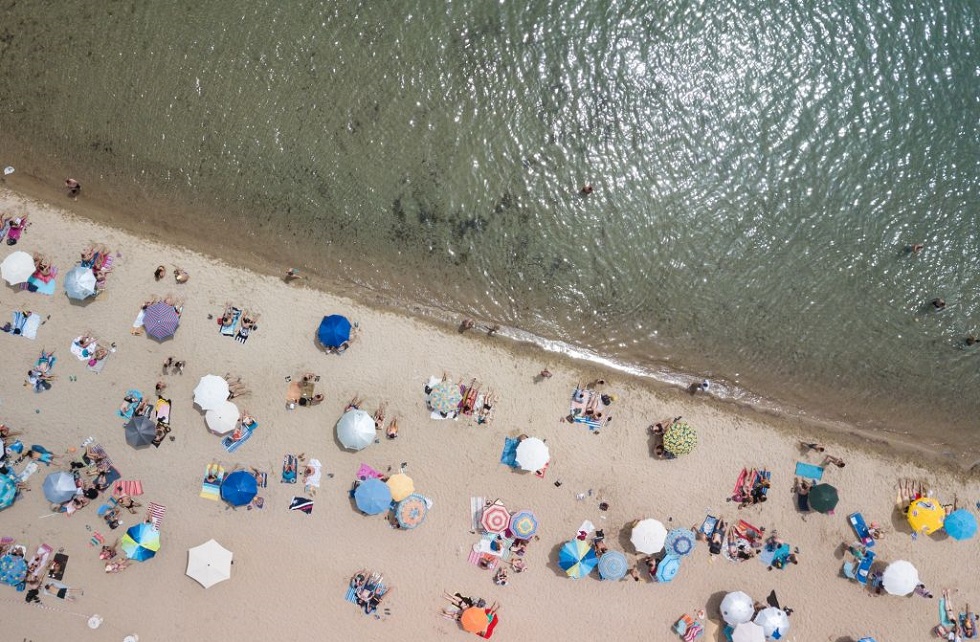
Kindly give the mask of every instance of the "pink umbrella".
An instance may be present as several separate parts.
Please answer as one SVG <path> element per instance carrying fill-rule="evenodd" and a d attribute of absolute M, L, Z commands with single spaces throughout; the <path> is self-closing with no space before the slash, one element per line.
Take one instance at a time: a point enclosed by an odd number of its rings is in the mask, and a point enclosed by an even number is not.
<path fill-rule="evenodd" d="M 495 503 L 485 509 L 481 518 L 481 525 L 487 532 L 501 534 L 508 529 L 511 517 L 509 512 L 503 504 Z"/>

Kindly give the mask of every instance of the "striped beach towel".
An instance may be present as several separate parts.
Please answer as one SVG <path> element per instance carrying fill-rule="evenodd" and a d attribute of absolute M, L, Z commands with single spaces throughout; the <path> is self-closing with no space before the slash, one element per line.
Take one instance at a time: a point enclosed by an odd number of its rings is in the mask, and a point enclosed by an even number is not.
<path fill-rule="evenodd" d="M 486 504 L 485 497 L 471 497 L 471 530 L 476 531 L 481 529 L 481 521 L 484 508 Z"/>
<path fill-rule="evenodd" d="M 220 486 L 224 476 L 225 472 L 224 468 L 219 464 L 212 463 L 206 467 L 204 479 L 202 483 L 202 488 L 199 494 L 200 497 L 216 501 L 220 500 Z M 214 481 L 209 481 L 208 478 L 214 476 Z"/>
<path fill-rule="evenodd" d="M 164 516 L 166 512 L 166 506 L 153 502 L 149 502 L 147 513 L 147 519 L 152 525 L 155 530 L 159 531 Z"/>
<path fill-rule="evenodd" d="M 224 437 L 221 442 L 226 451 L 230 453 L 234 452 L 251 437 L 254 430 L 258 427 L 258 423 L 253 421 L 251 424 L 243 424 L 242 429 L 242 434 L 238 440 L 233 440 L 231 435 Z"/>
<path fill-rule="evenodd" d="M 113 487 L 113 495 L 118 496 L 127 495 L 131 497 L 139 496 L 143 494 L 142 484 L 140 480 L 117 480 Z"/>
<path fill-rule="evenodd" d="M 87 443 L 83 443 L 81 447 L 87 448 L 92 452 L 99 456 L 99 462 L 103 468 L 113 467 L 113 462 L 104 449 L 100 444 L 93 441 L 89 443 L 87 439 Z M 91 459 L 86 455 L 82 457 L 88 464 L 92 463 Z"/>
<path fill-rule="evenodd" d="M 105 541 L 104 536 L 100 533 L 98 531 L 94 531 L 91 538 L 89 542 L 90 546 L 95 547 L 99 547 L 104 545 Z"/>

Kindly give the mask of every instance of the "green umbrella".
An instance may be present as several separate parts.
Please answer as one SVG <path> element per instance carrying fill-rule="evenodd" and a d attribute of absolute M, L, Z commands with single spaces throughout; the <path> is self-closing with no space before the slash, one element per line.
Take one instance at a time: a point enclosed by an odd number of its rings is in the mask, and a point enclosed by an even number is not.
<path fill-rule="evenodd" d="M 686 422 L 675 422 L 666 429 L 663 439 L 664 450 L 676 455 L 688 454 L 693 451 L 697 444 L 698 440 L 696 431 Z"/>
<path fill-rule="evenodd" d="M 809 492 L 809 504 L 812 509 L 822 513 L 827 513 L 833 510 L 839 501 L 837 489 L 833 486 L 828 484 L 822 483 L 813 486 Z"/>

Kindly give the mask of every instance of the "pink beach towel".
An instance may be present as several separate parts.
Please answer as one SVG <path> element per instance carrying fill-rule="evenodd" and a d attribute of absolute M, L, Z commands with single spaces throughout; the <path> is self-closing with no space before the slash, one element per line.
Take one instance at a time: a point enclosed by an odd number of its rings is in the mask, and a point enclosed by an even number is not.
<path fill-rule="evenodd" d="M 378 478 L 380 479 L 383 475 L 379 472 L 371 467 L 367 465 L 362 463 L 359 468 L 356 474 L 356 478 L 362 481 L 371 478 Z"/>
<path fill-rule="evenodd" d="M 149 502 L 147 514 L 148 514 L 148 520 L 153 526 L 155 530 L 159 531 L 164 516 L 166 512 L 166 506 L 153 502 Z"/>
<path fill-rule="evenodd" d="M 113 494 L 117 496 L 127 495 L 131 497 L 142 495 L 143 491 L 141 480 L 118 480 L 115 484 L 113 490 Z"/>

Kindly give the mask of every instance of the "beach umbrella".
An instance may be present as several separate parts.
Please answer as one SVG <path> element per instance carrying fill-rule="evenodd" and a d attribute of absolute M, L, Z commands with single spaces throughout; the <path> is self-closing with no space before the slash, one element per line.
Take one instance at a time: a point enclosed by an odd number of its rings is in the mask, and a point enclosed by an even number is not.
<path fill-rule="evenodd" d="M 344 316 L 335 314 L 323 317 L 317 331 L 317 339 L 325 348 L 337 348 L 350 339 L 351 325 L 350 321 Z"/>
<path fill-rule="evenodd" d="M 667 531 L 663 524 L 657 520 L 653 519 L 643 519 L 633 527 L 631 537 L 631 542 L 638 552 L 648 554 L 654 554 L 663 550 L 666 537 Z"/>
<path fill-rule="evenodd" d="M 733 629 L 731 638 L 732 642 L 765 642 L 766 638 L 763 627 L 753 622 L 748 621 L 740 623 Z"/>
<path fill-rule="evenodd" d="M 59 471 L 48 474 L 43 483 L 43 490 L 45 498 L 52 504 L 62 504 L 70 500 L 75 496 L 78 489 L 74 476 L 70 473 L 63 471 Z"/>
<path fill-rule="evenodd" d="M 249 504 L 256 495 L 258 486 L 254 475 L 244 470 L 239 470 L 231 473 L 225 477 L 220 486 L 220 494 L 221 498 L 233 506 L 241 506 Z"/>
<path fill-rule="evenodd" d="M 208 374 L 201 378 L 194 390 L 194 403 L 205 411 L 221 407 L 228 399 L 230 392 L 227 381 L 223 378 L 212 374 Z"/>
<path fill-rule="evenodd" d="M 611 550 L 599 557 L 597 566 L 600 577 L 604 580 L 618 580 L 624 577 L 628 570 L 628 562 L 626 557 L 622 552 Z"/>
<path fill-rule="evenodd" d="M 584 540 L 574 539 L 565 543 L 559 551 L 558 563 L 568 576 L 577 579 L 588 575 L 597 565 L 599 561 L 592 546 Z"/>
<path fill-rule="evenodd" d="M 822 513 L 829 513 L 835 508 L 839 500 L 837 490 L 834 486 L 824 483 L 813 485 L 809 492 L 809 504 L 812 509 Z"/>
<path fill-rule="evenodd" d="M 17 480 L 14 476 L 8 475 L 0 474 L 0 511 L 6 508 L 14 503 L 18 492 L 16 486 Z"/>
<path fill-rule="evenodd" d="M 120 540 L 120 547 L 129 559 L 140 561 L 144 561 L 153 557 L 160 548 L 160 534 L 150 523 L 142 522 L 129 528 Z"/>
<path fill-rule="evenodd" d="M 391 498 L 396 502 L 400 501 L 415 492 L 414 481 L 407 475 L 403 473 L 397 473 L 389 477 L 387 484 L 391 492 Z"/>
<path fill-rule="evenodd" d="M 675 455 L 688 454 L 693 451 L 698 442 L 697 432 L 686 422 L 673 422 L 665 431 L 663 437 L 663 445 L 665 450 Z"/>
<path fill-rule="evenodd" d="M 162 341 L 174 335 L 179 325 L 180 318 L 178 313 L 172 305 L 162 301 L 151 304 L 145 309 L 143 323 L 147 334 L 157 340 Z"/>
<path fill-rule="evenodd" d="M 412 494 L 398 503 L 395 509 L 395 513 L 396 521 L 402 529 L 413 529 L 424 522 L 428 509 L 428 502 L 424 496 L 417 494 Z"/>
<path fill-rule="evenodd" d="M 465 631 L 472 633 L 483 633 L 488 628 L 490 620 L 484 608 L 473 606 L 464 610 L 460 617 L 460 624 Z"/>
<path fill-rule="evenodd" d="M 654 578 L 657 582 L 667 583 L 673 580 L 680 568 L 681 558 L 671 554 L 666 554 L 658 563 L 655 571 Z"/>
<path fill-rule="evenodd" d="M 944 519 L 944 528 L 949 536 L 957 540 L 963 540 L 972 538 L 976 534 L 978 527 L 977 520 L 973 513 L 966 509 L 961 508 L 954 511 Z"/>
<path fill-rule="evenodd" d="M 489 533 L 502 534 L 508 529 L 511 519 L 511 515 L 504 505 L 499 503 L 495 503 L 484 509 L 480 522 L 483 529 Z"/>
<path fill-rule="evenodd" d="M 667 534 L 665 541 L 665 548 L 669 554 L 675 555 L 681 557 L 686 557 L 695 549 L 696 539 L 694 532 L 689 529 L 672 529 Z"/>
<path fill-rule="evenodd" d="M 20 251 L 15 251 L 8 255 L 0 264 L 0 276 L 10 285 L 15 285 L 26 282 L 33 274 L 37 269 L 32 255 L 26 252 Z"/>
<path fill-rule="evenodd" d="M 917 570 L 910 562 L 903 560 L 898 560 L 888 565 L 885 570 L 882 576 L 882 584 L 885 590 L 890 594 L 900 596 L 909 595 L 920 582 L 919 576 Z"/>
<path fill-rule="evenodd" d="M 509 529 L 516 538 L 525 540 L 529 539 L 537 532 L 538 526 L 538 522 L 534 513 L 529 510 L 524 510 L 514 513 L 510 518 Z"/>
<path fill-rule="evenodd" d="M 229 579 L 232 565 L 233 553 L 222 546 L 213 538 L 203 544 L 192 548 L 188 550 L 188 557 L 186 575 L 198 582 L 206 589 L 222 581 Z"/>
<path fill-rule="evenodd" d="M 127 443 L 134 448 L 142 448 L 150 445 L 156 436 L 156 424 L 154 420 L 146 416 L 134 416 L 125 424 L 125 438 Z"/>
<path fill-rule="evenodd" d="M 65 274 L 64 281 L 65 292 L 70 299 L 83 300 L 96 294 L 96 278 L 92 269 L 80 266 L 76 266 Z"/>
<path fill-rule="evenodd" d="M 526 471 L 538 471 L 545 467 L 550 460 L 550 453 L 547 445 L 542 439 L 531 437 L 522 440 L 518 445 L 516 451 L 516 461 L 521 468 Z"/>
<path fill-rule="evenodd" d="M 937 500 L 930 498 L 921 498 L 912 502 L 908 509 L 907 515 L 909 524 L 915 532 L 920 532 L 928 535 L 942 528 L 945 517 L 945 510 Z"/>
<path fill-rule="evenodd" d="M 25 580 L 27 573 L 27 563 L 22 556 L 7 554 L 0 558 L 0 582 L 13 586 L 20 584 Z"/>
<path fill-rule="evenodd" d="M 721 615 L 726 623 L 733 626 L 743 623 L 750 622 L 754 614 L 754 603 L 751 597 L 742 591 L 737 591 L 726 594 L 721 603 L 720 607 Z"/>
<path fill-rule="evenodd" d="M 361 409 L 351 409 L 344 413 L 336 426 L 337 438 L 346 449 L 358 451 L 373 443 L 376 437 L 376 430 L 374 421 L 371 415 Z"/>
<path fill-rule="evenodd" d="M 379 479 L 371 477 L 365 480 L 360 483 L 355 490 L 354 495 L 355 503 L 359 510 L 368 515 L 376 515 L 385 512 L 390 509 L 392 502 L 392 494 L 390 489 L 387 484 Z"/>
<path fill-rule="evenodd" d="M 208 410 L 205 414 L 205 422 L 210 431 L 218 435 L 224 435 L 234 430 L 238 424 L 240 417 L 240 412 L 237 406 L 231 401 L 225 401 L 219 406 Z"/>
<path fill-rule="evenodd" d="M 449 381 L 441 381 L 432 387 L 428 397 L 428 406 L 433 410 L 447 415 L 457 410 L 462 400 L 462 393 L 459 385 Z"/>
<path fill-rule="evenodd" d="M 771 640 L 779 640 L 784 638 L 788 632 L 790 627 L 789 618 L 785 611 L 776 607 L 770 606 L 761 610 L 755 617 L 753 622 L 762 628 L 766 639 Z"/>

